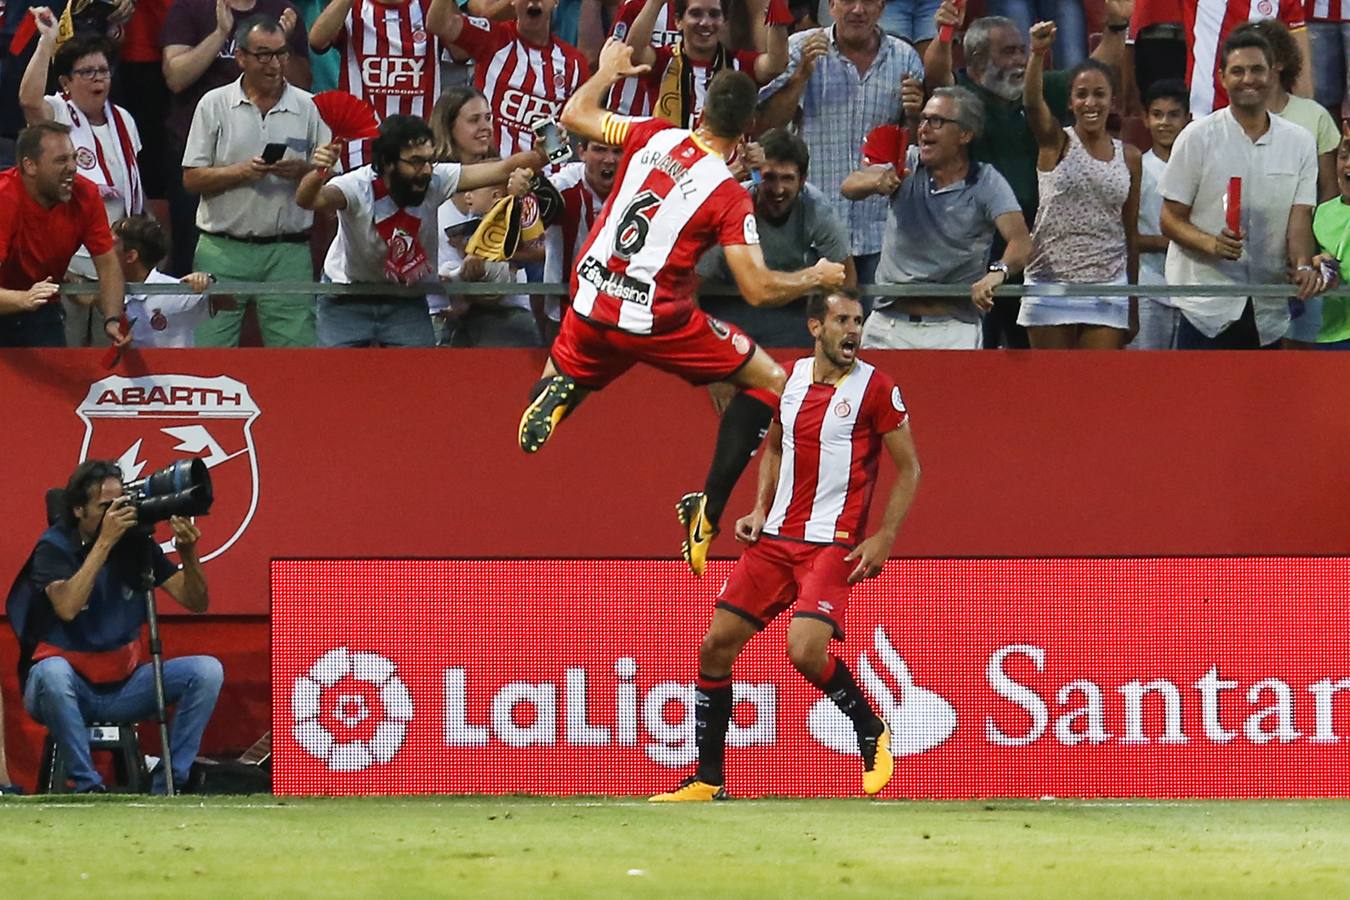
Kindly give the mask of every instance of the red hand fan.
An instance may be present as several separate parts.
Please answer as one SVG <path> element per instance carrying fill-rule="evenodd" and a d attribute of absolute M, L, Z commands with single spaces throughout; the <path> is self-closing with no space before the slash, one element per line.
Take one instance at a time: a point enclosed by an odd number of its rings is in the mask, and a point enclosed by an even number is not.
<path fill-rule="evenodd" d="M 329 126 L 334 140 L 348 141 L 370 139 L 378 136 L 378 122 L 373 108 L 366 102 L 341 91 L 333 90 L 316 94 L 313 99 L 323 121 Z"/>
<path fill-rule="evenodd" d="M 906 156 L 909 143 L 909 134 L 907 128 L 894 124 L 875 127 L 867 136 L 862 147 L 864 165 L 893 165 L 898 176 L 903 177 L 905 173 Z"/>

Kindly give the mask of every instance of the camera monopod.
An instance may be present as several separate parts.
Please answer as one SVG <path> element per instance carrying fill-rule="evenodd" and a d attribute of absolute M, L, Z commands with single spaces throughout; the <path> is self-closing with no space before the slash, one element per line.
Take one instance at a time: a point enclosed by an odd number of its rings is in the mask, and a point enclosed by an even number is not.
<path fill-rule="evenodd" d="M 162 763 L 165 773 L 166 796 L 175 796 L 175 788 L 171 749 L 168 732 L 166 699 L 164 687 L 163 662 L 163 650 L 159 632 L 155 593 L 155 580 L 153 551 L 155 547 L 154 526 L 137 526 L 138 570 L 141 590 L 145 599 L 156 708 L 162 749 Z"/>

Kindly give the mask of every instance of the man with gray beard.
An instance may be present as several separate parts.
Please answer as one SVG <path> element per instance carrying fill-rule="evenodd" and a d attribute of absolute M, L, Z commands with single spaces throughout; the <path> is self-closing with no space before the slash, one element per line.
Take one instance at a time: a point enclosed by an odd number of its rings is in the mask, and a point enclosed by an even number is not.
<path fill-rule="evenodd" d="M 965 30 L 963 47 L 966 69 L 954 73 L 951 44 L 936 39 L 927 46 L 924 60 L 926 89 L 954 84 L 971 89 L 983 104 L 985 115 L 983 133 L 970 144 L 970 159 L 992 165 L 1010 184 L 1030 227 L 1038 209 L 1037 146 L 1024 112 L 1022 97 L 1028 53 L 1028 37 L 1012 20 L 994 15 L 973 20 Z M 1092 58 L 1120 69 L 1125 55 L 1125 40 L 1135 0 L 1106 0 L 1106 28 Z M 1028 347 L 1025 331 L 1015 324 L 1019 303 L 1016 298 L 996 298 L 994 310 L 985 317 L 985 347 Z M 1044 97 L 1056 119 L 1066 118 L 1071 80 L 1069 71 L 1047 71 L 1044 76 Z M 950 24 L 959 31 L 965 4 L 944 0 L 934 17 L 939 27 Z M 1002 239 L 996 239 L 992 258 L 998 258 L 1004 248 Z"/>

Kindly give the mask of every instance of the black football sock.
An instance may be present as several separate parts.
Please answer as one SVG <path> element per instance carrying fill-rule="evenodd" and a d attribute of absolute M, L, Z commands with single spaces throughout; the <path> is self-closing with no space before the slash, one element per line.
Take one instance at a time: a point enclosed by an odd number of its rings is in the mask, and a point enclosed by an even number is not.
<path fill-rule="evenodd" d="M 762 400 L 742 391 L 734 396 L 723 414 L 719 427 L 713 458 L 705 485 L 705 515 L 715 525 L 720 519 L 733 488 L 766 434 L 773 418 L 774 410 Z"/>
<path fill-rule="evenodd" d="M 703 782 L 719 786 L 724 785 L 724 765 L 726 737 L 732 713 L 733 699 L 731 674 L 717 679 L 700 672 L 697 679 L 695 695 L 695 735 L 699 761 L 697 771 L 697 779 Z"/>
<path fill-rule="evenodd" d="M 883 728 L 883 722 L 875 713 L 845 663 L 832 655 L 818 681 L 813 680 L 814 684 L 826 694 L 852 722 L 857 733 L 863 736 L 874 737 L 880 734 Z"/>

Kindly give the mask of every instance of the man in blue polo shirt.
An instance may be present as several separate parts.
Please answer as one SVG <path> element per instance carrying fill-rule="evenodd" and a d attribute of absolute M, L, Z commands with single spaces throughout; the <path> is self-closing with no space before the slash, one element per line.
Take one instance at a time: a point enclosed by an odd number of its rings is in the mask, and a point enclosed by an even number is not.
<path fill-rule="evenodd" d="M 995 290 L 1023 268 L 1031 252 L 1031 240 L 1017 200 L 1006 179 L 991 165 L 970 160 L 970 145 L 980 134 L 985 119 L 980 99 L 963 87 L 936 88 L 918 118 L 918 145 L 908 148 L 904 172 L 897 173 L 894 163 L 865 159 L 869 165 L 846 178 L 842 193 L 853 201 L 875 195 L 887 197 L 889 207 L 876 283 L 969 285 L 969 297 L 916 296 L 878 299 L 864 326 L 862 347 L 896 349 L 980 349 L 982 342 L 980 313 L 991 308 Z M 990 263 L 990 254 L 996 234 L 1006 243 L 1001 258 Z"/>
<path fill-rule="evenodd" d="M 201 533 L 190 520 L 176 516 L 170 522 L 183 567 L 172 566 L 153 539 L 133 532 L 138 514 L 124 494 L 121 471 L 115 461 L 92 460 L 77 466 L 65 489 L 63 521 L 44 532 L 10 594 L 7 611 L 21 643 L 20 669 L 25 707 L 35 720 L 46 725 L 66 756 L 68 772 L 77 792 L 100 793 L 107 791 L 92 764 L 87 723 L 94 721 L 131 722 L 155 716 L 156 707 L 152 666 L 141 659 L 141 630 L 147 615 L 145 591 L 139 587 L 141 550 L 149 553 L 155 583 L 191 612 L 204 613 L 208 606 L 207 584 L 195 549 Z M 205 728 L 216 702 L 223 679 L 221 664 L 210 656 L 192 656 L 164 661 L 165 700 L 176 709 L 169 731 L 176 785 L 185 785 Z M 162 770 L 155 773 L 151 790 L 162 794 L 165 781 Z"/>

